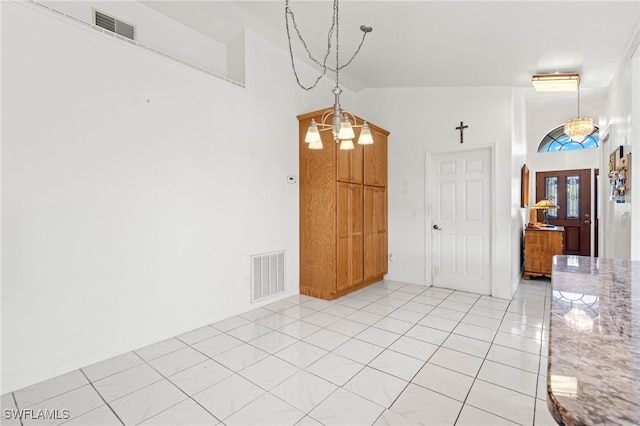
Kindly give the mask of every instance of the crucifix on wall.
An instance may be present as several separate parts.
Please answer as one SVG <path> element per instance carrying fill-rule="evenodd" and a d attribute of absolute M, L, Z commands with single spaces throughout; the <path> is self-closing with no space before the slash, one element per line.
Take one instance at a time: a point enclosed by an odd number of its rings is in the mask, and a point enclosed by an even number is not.
<path fill-rule="evenodd" d="M 463 141 L 463 133 L 464 129 L 468 128 L 470 126 L 464 124 L 462 120 L 460 123 L 460 126 L 456 127 L 455 129 L 460 131 L 460 142 L 462 145 Z"/>

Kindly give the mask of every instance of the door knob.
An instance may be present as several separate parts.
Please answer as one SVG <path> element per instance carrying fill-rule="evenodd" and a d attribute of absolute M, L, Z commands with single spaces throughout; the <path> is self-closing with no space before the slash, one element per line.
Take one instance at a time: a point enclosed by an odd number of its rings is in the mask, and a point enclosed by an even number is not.
<path fill-rule="evenodd" d="M 587 220 L 586 219 L 583 223 L 586 225 L 590 225 L 591 223 L 591 221 Z"/>
<path fill-rule="evenodd" d="M 433 225 L 433 229 L 436 230 L 442 230 L 442 228 L 441 228 L 436 224 L 437 225 Z"/>

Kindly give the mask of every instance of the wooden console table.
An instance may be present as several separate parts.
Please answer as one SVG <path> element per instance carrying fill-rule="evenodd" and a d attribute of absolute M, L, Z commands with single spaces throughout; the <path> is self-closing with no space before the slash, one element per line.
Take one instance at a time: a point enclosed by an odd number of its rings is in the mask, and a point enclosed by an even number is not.
<path fill-rule="evenodd" d="M 564 234 L 564 227 L 527 227 L 525 230 L 525 267 L 524 278 L 529 279 L 533 276 L 544 276 L 551 277 L 554 255 L 562 255 L 564 252 L 563 238 Z"/>

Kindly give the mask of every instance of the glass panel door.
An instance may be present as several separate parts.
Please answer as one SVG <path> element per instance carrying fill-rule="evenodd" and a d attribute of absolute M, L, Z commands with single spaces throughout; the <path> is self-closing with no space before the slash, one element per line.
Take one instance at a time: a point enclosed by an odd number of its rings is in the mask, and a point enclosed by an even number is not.
<path fill-rule="evenodd" d="M 584 256 L 590 256 L 591 240 L 591 170 L 587 169 L 577 170 L 553 171 L 536 173 L 536 202 L 546 198 L 559 207 L 547 210 L 547 219 L 549 224 L 564 227 L 564 242 L 565 254 L 572 254 Z M 542 211 L 538 217 L 538 221 L 544 221 Z"/>

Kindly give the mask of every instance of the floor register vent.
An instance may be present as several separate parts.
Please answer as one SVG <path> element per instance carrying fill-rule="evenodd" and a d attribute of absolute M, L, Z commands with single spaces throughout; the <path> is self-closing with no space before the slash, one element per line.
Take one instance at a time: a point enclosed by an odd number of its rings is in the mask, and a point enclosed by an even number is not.
<path fill-rule="evenodd" d="M 284 293 L 284 265 L 285 251 L 276 252 L 251 256 L 251 302 L 254 303 L 277 294 Z"/>

